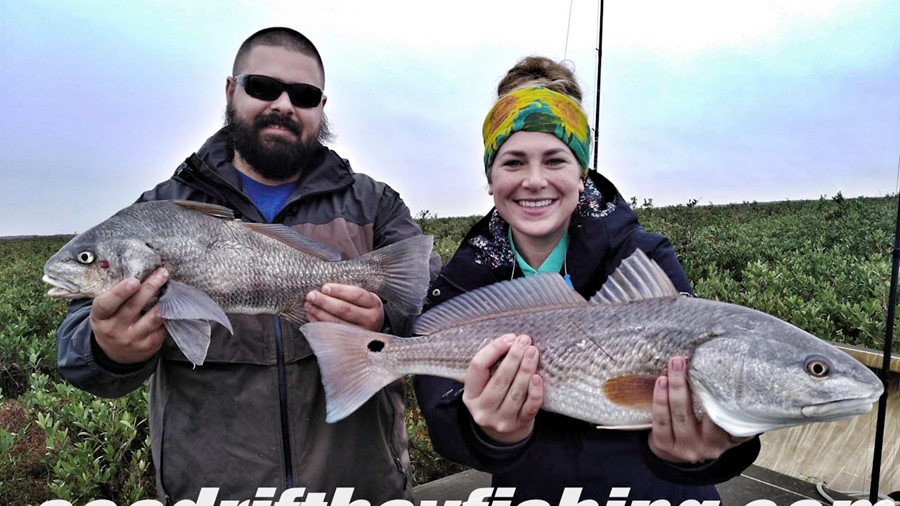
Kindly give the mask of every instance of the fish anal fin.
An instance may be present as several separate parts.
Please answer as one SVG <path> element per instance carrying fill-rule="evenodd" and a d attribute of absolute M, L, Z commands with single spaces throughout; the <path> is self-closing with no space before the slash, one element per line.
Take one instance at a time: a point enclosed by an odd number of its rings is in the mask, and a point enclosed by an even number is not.
<path fill-rule="evenodd" d="M 333 262 L 341 260 L 341 254 L 318 242 L 302 234 L 291 228 L 281 224 L 269 224 L 238 222 L 238 225 L 273 239 L 302 252 L 323 260 Z"/>
<path fill-rule="evenodd" d="M 617 405 L 648 412 L 651 410 L 654 389 L 657 377 L 650 375 L 625 375 L 612 378 L 603 383 L 602 389 L 604 394 L 609 401 Z"/>
<path fill-rule="evenodd" d="M 282 311 L 280 314 L 284 319 L 299 326 L 308 322 L 308 316 L 303 306 L 303 302 L 299 301 L 300 303 Z"/>

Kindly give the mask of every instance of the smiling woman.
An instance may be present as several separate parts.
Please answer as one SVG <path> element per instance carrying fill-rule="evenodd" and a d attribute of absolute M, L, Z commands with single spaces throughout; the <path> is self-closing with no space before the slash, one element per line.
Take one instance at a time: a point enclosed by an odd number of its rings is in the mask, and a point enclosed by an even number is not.
<path fill-rule="evenodd" d="M 499 150 L 489 185 L 489 192 L 493 197 L 497 211 L 510 225 L 510 230 L 516 250 L 529 265 L 539 269 L 565 233 L 584 187 L 581 177 L 581 169 L 572 153 L 561 140 L 548 133 L 520 131 L 513 134 Z"/>
<path fill-rule="evenodd" d="M 537 499 L 558 503 L 565 487 L 583 487 L 582 497 L 598 500 L 609 497 L 612 487 L 631 486 L 633 498 L 645 500 L 718 500 L 713 484 L 729 479 L 748 467 L 759 451 L 759 439 L 731 436 L 706 417 L 700 422 L 694 415 L 683 357 L 668 356 L 668 373 L 650 382 L 652 430 L 627 432 L 601 431 L 572 417 L 550 412 L 552 402 L 545 398 L 545 384 L 553 385 L 537 368 L 551 357 L 532 344 L 532 336 L 507 333 L 480 349 L 470 361 L 463 383 L 423 375 L 416 378 L 416 394 L 436 451 L 454 460 L 492 473 L 494 487 L 515 487 L 515 502 Z M 483 122 L 484 166 L 495 208 L 473 227 L 431 288 L 423 313 L 463 293 L 513 278 L 530 276 L 540 272 L 559 273 L 584 300 L 595 295 L 622 261 L 640 248 L 660 266 L 678 293 L 692 290 L 667 238 L 645 232 L 615 186 L 602 175 L 588 170 L 590 140 L 588 123 L 580 104 L 581 92 L 570 69 L 547 58 L 528 56 L 511 69 L 498 86 L 498 100 Z M 513 298 L 526 300 L 537 296 L 531 292 Z M 507 328 L 504 332 L 521 332 L 521 328 Z M 573 347 L 564 353 L 581 353 Z"/>

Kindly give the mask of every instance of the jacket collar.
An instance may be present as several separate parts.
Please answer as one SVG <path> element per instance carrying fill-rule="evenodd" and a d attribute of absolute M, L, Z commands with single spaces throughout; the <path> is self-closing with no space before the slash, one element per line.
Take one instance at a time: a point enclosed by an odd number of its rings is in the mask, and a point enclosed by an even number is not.
<path fill-rule="evenodd" d="M 208 138 L 198 151 L 183 164 L 176 173 L 176 177 L 189 185 L 193 179 L 194 186 L 198 184 L 197 179 L 209 185 L 201 190 L 214 194 L 224 193 L 238 196 L 240 200 L 250 201 L 242 192 L 239 173 L 232 163 L 234 151 L 230 138 L 230 127 L 225 126 Z M 289 207 L 294 202 L 311 195 L 333 192 L 345 188 L 354 182 L 354 173 L 349 162 L 330 149 L 324 147 L 316 153 L 302 173 L 294 190 L 285 207 Z M 192 179 L 191 175 L 198 176 Z"/>

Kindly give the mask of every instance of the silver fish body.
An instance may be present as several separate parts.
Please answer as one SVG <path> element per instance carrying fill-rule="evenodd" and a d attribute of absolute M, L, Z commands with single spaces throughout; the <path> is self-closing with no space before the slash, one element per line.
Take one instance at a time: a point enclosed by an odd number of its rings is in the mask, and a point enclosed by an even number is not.
<path fill-rule="evenodd" d="M 735 437 L 798 424 L 836 419 L 868 412 L 883 390 L 882 382 L 869 369 L 833 346 L 777 318 L 746 307 L 679 295 L 663 271 L 640 252 L 627 260 L 590 302 L 568 288 L 559 274 L 540 275 L 492 285 L 456 297 L 420 316 L 414 331 L 422 337 L 402 339 L 319 323 L 304 324 L 303 330 L 319 361 L 328 402 L 328 419 L 333 422 L 347 415 L 372 394 L 375 383 L 409 374 L 432 375 L 462 380 L 472 356 L 490 341 L 506 333 L 528 334 L 540 352 L 539 372 L 544 381 L 544 409 L 612 428 L 648 427 L 655 378 L 666 373 L 668 358 L 678 355 L 689 358 L 688 377 L 699 413 L 704 413 Z M 365 369 L 366 382 L 361 382 L 351 371 Z"/>
<path fill-rule="evenodd" d="M 195 337 L 188 337 L 198 324 L 208 343 L 209 328 L 203 328 L 203 321 L 216 321 L 231 329 L 225 313 L 256 314 L 279 314 L 300 325 L 307 320 L 303 306 L 307 293 L 327 283 L 339 283 L 359 286 L 379 295 L 403 312 L 414 315 L 419 312 L 429 280 L 429 260 L 433 238 L 429 236 L 412 237 L 355 259 L 341 261 L 340 255 L 285 226 L 253 224 L 235 220 L 231 211 L 221 206 L 181 201 L 156 201 L 135 204 L 122 210 L 102 223 L 77 236 L 45 263 L 43 280 L 54 286 L 47 295 L 64 298 L 93 298 L 130 276 L 143 279 L 156 268 L 165 266 L 171 278 L 157 304 L 157 313 L 166 318 L 169 332 L 187 356 Z M 206 348 L 193 350 L 188 357 L 194 363 L 202 363 Z"/>

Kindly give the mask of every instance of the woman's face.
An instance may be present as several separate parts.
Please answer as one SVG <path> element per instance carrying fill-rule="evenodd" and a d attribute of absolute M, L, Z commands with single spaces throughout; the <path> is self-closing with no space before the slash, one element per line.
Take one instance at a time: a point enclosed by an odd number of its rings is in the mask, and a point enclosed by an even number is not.
<path fill-rule="evenodd" d="M 532 244 L 555 245 L 565 232 L 584 186 L 581 176 L 582 169 L 574 155 L 565 143 L 551 133 L 519 131 L 513 134 L 500 148 L 491 167 L 489 192 L 493 197 L 495 206 L 502 218 L 511 225 L 517 248 Z"/>

